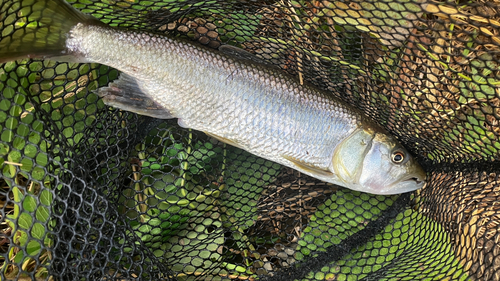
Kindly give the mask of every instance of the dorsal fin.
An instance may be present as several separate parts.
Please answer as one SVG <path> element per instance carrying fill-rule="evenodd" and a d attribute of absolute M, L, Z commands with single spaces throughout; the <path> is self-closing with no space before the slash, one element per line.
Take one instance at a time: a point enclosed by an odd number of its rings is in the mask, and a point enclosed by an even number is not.
<path fill-rule="evenodd" d="M 219 47 L 219 51 L 223 53 L 239 60 L 243 60 L 251 62 L 262 65 L 268 67 L 274 67 L 279 69 L 277 66 L 263 59 L 256 56 L 256 55 L 249 52 L 240 48 L 230 45 L 222 45 Z"/>

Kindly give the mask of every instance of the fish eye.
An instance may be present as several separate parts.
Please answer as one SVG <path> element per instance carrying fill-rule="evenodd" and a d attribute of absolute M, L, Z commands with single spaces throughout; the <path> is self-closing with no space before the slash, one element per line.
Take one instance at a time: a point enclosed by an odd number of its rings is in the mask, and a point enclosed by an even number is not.
<path fill-rule="evenodd" d="M 392 154 L 391 159 L 393 163 L 398 164 L 402 163 L 405 159 L 405 155 L 404 152 L 397 150 L 399 151 L 394 151 Z"/>

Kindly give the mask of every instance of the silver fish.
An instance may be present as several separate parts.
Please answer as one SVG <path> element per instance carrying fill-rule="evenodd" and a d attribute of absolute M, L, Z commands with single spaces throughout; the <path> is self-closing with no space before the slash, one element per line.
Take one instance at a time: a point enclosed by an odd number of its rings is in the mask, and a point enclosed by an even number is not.
<path fill-rule="evenodd" d="M 201 131 L 219 140 L 243 149 L 256 155 L 296 169 L 321 180 L 363 192 L 386 195 L 412 191 L 424 186 L 426 174 L 409 152 L 384 130 L 355 109 L 315 88 L 302 85 L 294 78 L 256 58 L 251 54 L 235 47 L 225 46 L 216 51 L 162 35 L 115 28 L 106 25 L 94 18 L 80 12 L 62 0 L 11 0 L 12 7 L 23 7 L 21 12 L 23 20 L 28 19 L 28 23 L 22 22 L 20 29 L 14 23 L 2 27 L 2 37 L 0 41 L 0 63 L 28 57 L 77 62 L 94 62 L 114 67 L 122 72 L 118 80 L 99 90 L 99 94 L 107 105 L 159 118 L 177 118 L 180 126 Z"/>

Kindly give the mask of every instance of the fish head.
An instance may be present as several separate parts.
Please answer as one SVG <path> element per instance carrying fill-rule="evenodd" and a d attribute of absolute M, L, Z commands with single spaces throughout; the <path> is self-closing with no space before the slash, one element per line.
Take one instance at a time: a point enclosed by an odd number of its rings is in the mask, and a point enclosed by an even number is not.
<path fill-rule="evenodd" d="M 361 128 L 356 131 L 348 138 L 343 141 L 335 150 L 332 163 L 332 168 L 334 172 L 347 187 L 351 189 L 374 194 L 386 195 L 397 194 L 413 191 L 423 187 L 425 183 L 426 173 L 417 162 L 413 156 L 403 147 L 399 143 L 395 138 L 380 130 L 376 130 L 369 128 Z"/>

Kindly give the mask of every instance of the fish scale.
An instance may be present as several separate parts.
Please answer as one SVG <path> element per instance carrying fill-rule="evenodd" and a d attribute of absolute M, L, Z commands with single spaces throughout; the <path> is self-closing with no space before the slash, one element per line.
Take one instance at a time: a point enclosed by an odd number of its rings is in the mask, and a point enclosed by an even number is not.
<path fill-rule="evenodd" d="M 184 92 L 185 86 L 179 86 L 170 97 L 166 95 L 153 99 L 168 109 L 175 107 L 175 111 L 184 112 L 177 115 L 181 120 L 184 126 L 203 131 L 208 131 L 225 138 L 235 140 L 256 154 L 281 163 L 288 162 L 279 156 L 275 151 L 314 163 L 326 168 L 330 165 L 331 157 L 335 145 L 347 135 L 357 128 L 357 124 L 360 120 L 360 116 L 351 114 L 351 120 L 346 119 L 342 114 L 338 115 L 327 106 L 320 110 L 310 105 L 305 107 L 299 107 L 297 101 L 303 102 L 314 99 L 300 97 L 312 93 L 298 92 L 298 87 L 283 86 L 289 82 L 269 76 L 273 80 L 263 79 L 262 75 L 265 71 L 246 70 L 240 62 L 232 62 L 226 70 L 227 63 L 220 63 L 234 60 L 217 54 L 210 56 L 206 54 L 195 59 L 196 63 L 212 68 L 204 72 L 203 82 L 199 83 L 193 92 Z M 185 77 L 176 77 L 176 81 L 182 81 L 179 85 L 194 85 L 199 81 L 200 76 L 189 76 Z M 324 130 L 320 126 L 336 124 L 345 124 L 330 134 L 323 134 Z M 192 46 L 179 43 L 174 49 L 192 48 Z M 152 86 L 146 86 L 145 92 L 155 92 L 157 88 L 147 90 Z M 174 100 L 177 105 L 168 104 L 164 100 Z M 210 101 L 216 104 L 206 107 L 202 106 Z M 235 120 L 243 120 L 231 126 L 227 126 Z M 187 54 L 188 50 L 178 52 L 183 55 Z M 269 136 L 280 137 L 270 141 Z M 277 113 L 279 108 L 283 108 L 281 114 Z M 182 64 L 172 59 L 174 64 Z M 340 118 L 330 118 L 334 114 Z M 279 132 L 290 132 L 283 135 Z M 199 55 L 194 52 L 190 56 Z M 266 82 L 270 87 L 264 87 Z M 263 92 L 262 88 L 266 89 L 267 93 Z M 289 120 L 289 122 L 280 122 L 284 120 Z M 169 83 L 164 80 L 162 84 Z M 163 87 L 159 86 L 158 91 Z"/>
<path fill-rule="evenodd" d="M 92 62 L 107 65 L 121 71 L 120 79 L 97 91 L 106 104 L 126 110 L 159 118 L 178 118 L 179 125 L 204 132 L 217 139 L 248 151 L 259 156 L 296 169 L 319 179 L 356 190 L 380 194 L 392 194 L 414 190 L 423 186 L 425 173 L 407 151 L 383 129 L 367 118 L 359 111 L 313 87 L 300 84 L 297 79 L 249 53 L 235 47 L 221 46 L 219 51 L 201 47 L 188 42 L 158 34 L 113 28 L 81 13 L 62 0 L 13 0 L 22 5 L 33 9 L 33 14 L 27 16 L 30 21 L 38 24 L 26 24 L 31 28 L 26 32 L 4 37 L 0 42 L 0 62 L 25 57 L 52 58 L 80 62 Z M 47 29 L 45 24 L 54 26 Z"/>
<path fill-rule="evenodd" d="M 182 119 L 184 126 L 203 131 L 208 131 L 225 138 L 232 139 L 239 137 L 238 141 L 245 146 L 247 142 L 254 153 L 260 155 L 270 153 L 267 151 L 280 151 L 285 154 L 319 164 L 326 168 L 329 164 L 335 143 L 344 138 L 341 129 L 326 135 L 322 133 L 324 124 L 348 123 L 345 118 L 331 118 L 327 116 L 337 113 L 325 106 L 322 110 L 314 107 L 315 103 L 305 107 L 299 107 L 296 101 L 301 100 L 314 100 L 299 97 L 310 93 L 298 92 L 296 87 L 284 86 L 288 82 L 275 79 L 271 82 L 260 78 L 265 71 L 245 70 L 236 71 L 231 68 L 225 71 L 223 61 L 233 60 L 219 55 L 208 56 L 199 57 L 199 63 L 213 67 L 205 75 L 202 82 L 195 87 L 192 92 L 183 92 L 183 86 L 173 92 L 174 97 L 163 97 L 155 100 L 167 109 L 173 106 L 162 102 L 167 99 L 176 99 L 176 111 L 185 112 L 176 116 Z M 182 85 L 194 85 L 200 76 L 184 77 Z M 356 122 L 360 120 L 359 116 L 353 116 L 350 129 L 346 130 L 344 125 L 345 135 L 357 128 Z M 275 87 L 264 87 L 253 81 L 262 81 Z M 237 62 L 233 62 L 234 68 L 240 68 L 245 67 Z M 280 162 L 279 155 L 273 155 L 273 160 Z M 227 73 L 232 73 L 232 79 L 226 79 Z M 211 102 L 216 103 L 206 107 L 202 105 Z M 262 93 L 262 88 L 267 89 L 268 93 Z M 230 122 L 235 120 L 242 120 L 238 123 Z M 270 136 L 274 136 L 274 140 L 269 141 Z M 177 46 L 180 48 L 192 46 Z M 182 110 L 178 105 L 183 104 Z M 247 136 L 243 140 L 240 136 Z"/>

